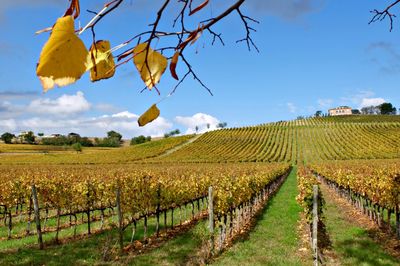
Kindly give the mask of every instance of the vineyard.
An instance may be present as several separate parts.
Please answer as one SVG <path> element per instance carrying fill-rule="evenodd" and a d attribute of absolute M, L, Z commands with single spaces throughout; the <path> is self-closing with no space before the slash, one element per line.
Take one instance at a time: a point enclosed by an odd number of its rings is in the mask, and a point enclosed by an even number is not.
<path fill-rule="evenodd" d="M 375 159 L 386 158 L 400 158 L 400 120 L 398 116 L 385 118 L 380 121 L 361 116 L 354 118 L 316 118 L 274 123 L 251 127 L 227 129 L 206 133 L 192 144 L 163 159 L 167 161 L 200 162 L 304 162 L 323 160 Z"/>
<path fill-rule="evenodd" d="M 235 219 L 239 219 L 239 211 L 245 207 L 246 213 L 242 219 L 248 219 L 247 208 L 254 205 L 253 202 L 261 192 L 264 197 L 270 186 L 278 178 L 288 172 L 289 166 L 284 164 L 271 164 L 209 165 L 153 165 L 149 167 L 143 167 L 122 165 L 106 166 L 99 165 L 93 166 L 72 166 L 67 169 L 62 166 L 44 166 L 39 168 L 6 166 L 0 168 L 0 177 L 3 181 L 0 191 L 0 202 L 1 212 L 8 229 L 7 236 L 3 235 L 0 239 L 11 239 L 38 233 L 30 227 L 35 211 L 35 218 L 45 225 L 51 213 L 56 220 L 56 228 L 47 228 L 47 231 L 56 231 L 56 242 L 61 228 L 75 227 L 74 236 L 78 224 L 77 215 L 86 215 L 87 233 L 91 234 L 91 222 L 96 220 L 94 213 L 100 214 L 101 228 L 105 227 L 105 214 L 108 209 L 112 213 L 118 212 L 119 226 L 123 232 L 132 223 L 134 227 L 132 236 L 133 240 L 137 222 L 143 219 L 146 233 L 147 219 L 153 216 L 157 218 L 156 235 L 160 231 L 160 217 L 164 217 L 164 222 L 166 226 L 167 212 L 170 211 L 172 227 L 174 211 L 190 204 L 194 219 L 194 211 L 201 212 L 204 206 L 209 187 L 213 186 L 214 200 L 214 207 L 213 211 L 218 219 L 224 219 L 226 225 L 228 218 L 231 228 Z M 13 228 L 16 224 L 15 219 L 17 224 L 25 223 L 24 232 L 13 233 Z M 61 217 L 69 217 L 69 222 L 66 226 L 60 224 Z M 237 231 L 240 225 L 237 221 Z"/>
<path fill-rule="evenodd" d="M 380 116 L 372 117 L 359 116 L 318 118 L 272 123 L 251 127 L 224 129 L 209 132 L 195 138 L 191 135 L 164 139 L 133 146 L 113 149 L 84 149 L 82 153 L 64 152 L 54 149 L 54 153 L 40 153 L 48 147 L 0 146 L 6 152 L 0 156 L 0 245 L 7 250 L 24 243 L 31 249 L 37 246 L 46 249 L 57 243 L 67 243 L 93 237 L 104 232 L 111 232 L 116 238 L 120 250 L 129 253 L 163 237 L 170 238 L 178 231 L 184 231 L 191 226 L 207 222 L 207 234 L 199 249 L 207 248 L 207 258 L 220 254 L 234 244 L 236 238 L 248 233 L 260 213 L 286 180 L 294 164 L 297 178 L 297 196 L 293 196 L 304 211 L 305 221 L 311 228 L 313 216 L 313 186 L 327 186 L 338 196 L 347 200 L 364 215 L 376 223 L 400 235 L 400 120 L 398 116 Z M 318 189 L 318 224 L 324 224 L 325 201 L 322 190 Z M 12 154 L 20 149 L 22 154 Z"/>
<path fill-rule="evenodd" d="M 1 158 L 0 163 L 5 165 L 14 164 L 103 164 L 126 163 L 138 161 L 148 158 L 156 157 L 175 147 L 185 143 L 193 137 L 193 135 L 186 135 L 184 136 L 170 138 L 149 142 L 143 144 L 115 149 L 105 148 L 90 148 L 84 149 L 83 153 L 79 154 L 69 152 L 59 153 L 43 153 L 43 151 L 51 151 L 56 150 L 60 151 L 60 148 L 55 146 L 27 145 L 21 145 L 25 150 L 38 152 L 35 154 L 20 154 L 16 155 L 12 154 L 0 154 Z M 19 145 L 0 145 L 0 148 L 6 152 L 10 151 L 13 152 L 17 151 L 20 152 Z"/>
<path fill-rule="evenodd" d="M 397 234 L 400 236 L 400 177 L 400 160 L 370 160 L 366 161 L 353 161 L 333 162 L 311 165 L 312 169 L 319 175 L 332 187 L 340 194 L 345 197 L 364 213 L 373 219 L 377 224 L 381 226 L 386 215 L 387 226 L 391 228 L 391 217 L 395 216 Z"/>

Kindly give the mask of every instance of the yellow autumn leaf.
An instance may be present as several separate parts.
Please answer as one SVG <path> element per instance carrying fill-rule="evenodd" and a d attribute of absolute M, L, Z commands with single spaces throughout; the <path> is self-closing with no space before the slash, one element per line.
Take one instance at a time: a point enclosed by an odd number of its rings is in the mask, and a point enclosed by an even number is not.
<path fill-rule="evenodd" d="M 141 127 L 151 122 L 157 118 L 160 114 L 160 110 L 157 108 L 156 104 L 153 104 L 148 110 L 139 117 L 138 122 L 139 126 Z"/>
<path fill-rule="evenodd" d="M 141 43 L 135 47 L 133 51 L 134 53 L 134 63 L 136 67 L 140 73 L 142 79 L 148 88 L 151 89 L 159 82 L 162 75 L 166 69 L 168 63 L 166 57 L 150 48 L 150 46 L 147 51 L 148 43 Z M 146 61 L 146 53 L 147 55 L 147 64 Z"/>
<path fill-rule="evenodd" d="M 90 50 L 91 56 L 91 61 L 87 67 L 91 69 L 90 76 L 92 82 L 97 81 L 103 79 L 107 79 L 113 76 L 115 72 L 115 64 L 114 59 L 110 51 L 110 42 L 108 41 L 102 40 L 97 42 L 91 46 Z"/>
<path fill-rule="evenodd" d="M 66 16 L 58 19 L 53 28 L 49 39 L 42 49 L 36 72 L 41 82 L 45 92 L 52 88 L 56 85 L 60 87 L 73 83 L 83 75 L 87 68 L 88 52 L 84 44 L 75 33 L 74 26 L 74 20 L 72 16 Z"/>

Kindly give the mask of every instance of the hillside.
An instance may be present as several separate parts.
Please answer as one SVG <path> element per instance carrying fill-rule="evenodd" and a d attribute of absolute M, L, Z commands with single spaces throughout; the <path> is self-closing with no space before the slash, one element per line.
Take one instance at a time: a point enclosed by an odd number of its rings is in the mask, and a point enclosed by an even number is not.
<path fill-rule="evenodd" d="M 38 145 L 8 145 L 6 144 L 0 145 L 0 163 L 5 165 L 10 164 L 98 164 L 121 163 L 126 163 L 138 161 L 148 158 L 156 157 L 163 154 L 169 150 L 185 143 L 193 137 L 193 135 L 186 135 L 184 136 L 174 137 L 156 140 L 137 145 L 118 148 L 84 148 L 82 153 L 77 153 L 70 150 L 62 150 L 63 147 Z M 6 153 L 1 153 L 2 149 Z M 19 150 L 18 148 L 21 148 L 25 150 Z M 27 153 L 31 151 L 31 155 Z M 11 151 L 11 153 L 6 152 Z M 13 152 L 18 151 L 18 153 Z"/>
<path fill-rule="evenodd" d="M 206 162 L 223 162 L 252 161 L 275 162 L 284 161 L 288 162 L 326 160 L 367 159 L 390 158 L 398 158 L 400 154 L 400 116 L 344 116 L 338 117 L 314 118 L 273 123 L 250 127 L 225 129 L 206 133 L 194 142 L 163 159 L 163 161 Z"/>

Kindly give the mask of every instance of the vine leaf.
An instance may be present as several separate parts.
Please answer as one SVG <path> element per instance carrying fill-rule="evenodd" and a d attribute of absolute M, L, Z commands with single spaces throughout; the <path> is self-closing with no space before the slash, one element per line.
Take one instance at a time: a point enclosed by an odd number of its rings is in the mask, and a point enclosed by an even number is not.
<path fill-rule="evenodd" d="M 156 105 L 157 104 L 153 104 L 148 110 L 139 117 L 138 122 L 138 123 L 140 127 L 144 126 L 149 123 L 156 119 L 160 114 L 160 111 Z"/>
<path fill-rule="evenodd" d="M 66 16 L 58 19 L 53 27 L 52 32 L 47 42 L 42 49 L 36 71 L 36 73 L 40 80 L 43 88 L 45 92 L 52 88 L 56 85 L 60 87 L 68 85 L 75 82 L 77 80 L 84 74 L 87 68 L 88 56 L 89 54 L 83 42 L 76 36 L 74 29 L 74 20 L 72 16 Z"/>
<path fill-rule="evenodd" d="M 113 77 L 115 73 L 115 64 L 114 59 L 110 51 L 111 46 L 109 41 L 105 40 L 101 40 L 93 44 L 90 49 L 91 61 L 88 66 L 90 70 L 90 77 L 92 82 L 94 82 L 103 79 L 107 79 Z"/>
<path fill-rule="evenodd" d="M 179 80 L 179 78 L 176 73 L 176 68 L 180 53 L 180 51 L 176 51 L 171 60 L 170 67 L 170 69 L 171 75 L 174 79 Z"/>
<path fill-rule="evenodd" d="M 165 72 L 168 62 L 166 57 L 150 48 L 147 43 L 141 43 L 135 47 L 133 51 L 134 53 L 134 63 L 141 76 L 142 79 L 149 90 L 150 90 L 158 84 L 160 80 L 163 73 Z M 145 59 L 147 54 L 147 60 Z"/>

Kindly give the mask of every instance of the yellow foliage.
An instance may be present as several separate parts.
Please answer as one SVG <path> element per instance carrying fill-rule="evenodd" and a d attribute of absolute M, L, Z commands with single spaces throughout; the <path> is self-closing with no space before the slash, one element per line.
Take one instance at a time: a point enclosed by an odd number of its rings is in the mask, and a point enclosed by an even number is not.
<path fill-rule="evenodd" d="M 115 72 L 115 63 L 112 55 L 110 52 L 110 42 L 105 40 L 101 40 L 96 42 L 94 46 L 93 44 L 90 49 L 91 57 L 91 62 L 88 67 L 91 70 L 90 75 L 91 81 L 97 81 L 103 79 L 107 79 L 113 76 Z"/>
<path fill-rule="evenodd" d="M 133 51 L 134 53 L 134 63 L 140 74 L 142 79 L 148 88 L 151 89 L 159 82 L 162 75 L 166 69 L 168 63 L 166 57 L 150 48 L 147 43 L 142 43 L 137 45 Z M 146 61 L 146 54 L 147 56 L 147 64 Z"/>
<path fill-rule="evenodd" d="M 143 126 L 151 122 L 157 118 L 160 114 L 160 110 L 157 108 L 156 104 L 153 104 L 148 110 L 139 117 L 138 122 L 139 126 Z"/>
<path fill-rule="evenodd" d="M 52 32 L 47 42 L 43 47 L 37 67 L 37 75 L 41 82 L 45 92 L 52 88 L 56 85 L 60 87 L 73 83 L 83 75 L 87 68 L 88 52 L 84 44 L 75 33 L 74 26 L 74 20 L 72 16 L 66 16 L 58 19 L 53 27 Z"/>

